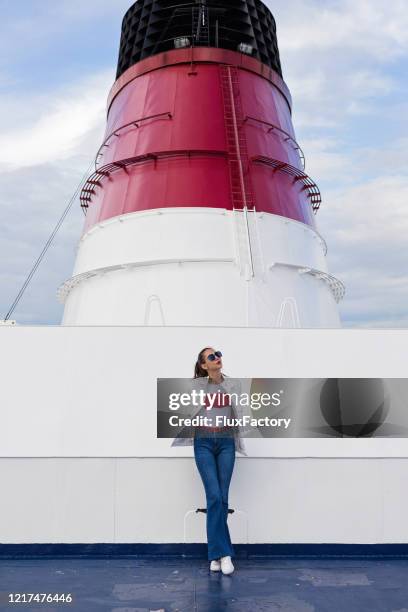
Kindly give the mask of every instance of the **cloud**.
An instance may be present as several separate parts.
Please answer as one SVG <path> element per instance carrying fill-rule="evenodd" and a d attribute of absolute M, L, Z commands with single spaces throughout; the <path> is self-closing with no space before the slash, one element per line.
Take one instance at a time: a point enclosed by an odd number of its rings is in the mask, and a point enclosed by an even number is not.
<path fill-rule="evenodd" d="M 400 138 L 394 139 L 387 146 L 376 148 L 364 146 L 359 148 L 355 155 L 355 162 L 360 172 L 365 174 L 369 172 L 377 174 L 380 167 L 382 174 L 402 175 L 406 176 L 408 147 L 408 135 Z M 408 215 L 408 202 L 406 209 Z"/>
<path fill-rule="evenodd" d="M 97 17 L 104 18 L 113 16 L 117 19 L 121 20 L 124 14 L 135 1 L 129 0 L 115 0 L 113 3 L 112 0 L 87 0 L 87 3 L 82 0 L 59 0 L 58 4 L 51 0 L 50 5 L 54 13 L 62 18 L 82 22 L 87 19 L 93 20 Z"/>
<path fill-rule="evenodd" d="M 397 90 L 398 85 L 392 77 L 370 69 L 364 65 L 356 65 L 351 75 L 349 66 L 339 66 L 335 74 L 331 73 L 330 68 L 326 71 L 322 68 L 316 69 L 310 68 L 309 72 L 305 74 L 303 65 L 293 64 L 288 72 L 288 80 L 294 103 L 293 121 L 297 130 L 320 128 L 331 129 L 337 131 L 343 128 L 346 122 L 355 115 L 377 114 L 381 113 L 382 100 Z"/>
<path fill-rule="evenodd" d="M 328 263 L 331 272 L 343 280 L 347 290 L 346 297 L 341 307 L 342 318 L 348 326 L 357 326 L 406 327 L 408 315 L 408 251 L 406 247 L 408 231 L 408 178 L 405 174 L 394 176 L 383 176 L 346 189 L 326 193 L 324 213 L 318 221 L 319 229 L 328 240 Z"/>
<path fill-rule="evenodd" d="M 13 169 L 48 163 L 63 159 L 68 159 L 76 150 L 80 149 L 82 141 L 86 134 L 97 128 L 102 139 L 104 127 L 107 92 L 112 81 L 112 71 L 104 71 L 103 73 L 90 77 L 63 90 L 54 92 L 52 96 L 40 96 L 31 98 L 29 106 L 29 115 L 22 118 L 20 114 L 21 106 L 27 105 L 27 101 L 19 98 L 15 100 L 9 99 L 0 108 L 0 114 L 7 119 L 11 127 L 4 129 L 0 137 L 0 168 Z M 14 121 L 10 121 L 11 108 L 13 108 Z"/>
<path fill-rule="evenodd" d="M 63 39 L 68 42 L 68 49 L 72 52 L 78 42 L 84 43 L 81 37 L 85 31 L 89 33 L 89 26 L 93 31 L 93 39 L 96 44 L 100 34 L 114 26 L 115 38 L 119 38 L 122 18 L 126 10 L 133 3 L 129 0 L 69 0 L 51 0 L 31 1 L 27 0 L 23 3 L 17 3 L 9 2 L 7 7 L 2 12 L 3 31 L 0 40 L 0 47 L 2 62 L 9 64 L 19 58 L 26 57 L 28 48 L 35 56 L 39 52 L 52 49 Z M 13 55 L 9 57 L 12 49 Z"/>
<path fill-rule="evenodd" d="M 396 106 L 398 94 L 406 98 L 405 85 L 401 77 L 405 64 L 404 59 L 408 52 L 408 14 L 405 1 L 395 0 L 391 3 L 384 0 L 334 0 L 330 2 L 318 0 L 293 0 L 289 3 L 279 0 L 268 3 L 277 21 L 278 40 L 284 79 L 291 91 L 294 102 L 293 123 L 300 137 L 314 130 L 344 130 L 349 120 L 368 115 L 381 117 L 381 108 Z"/>
<path fill-rule="evenodd" d="M 316 180 L 321 181 L 337 181 L 339 176 L 347 176 L 352 166 L 352 162 L 349 155 L 344 151 L 341 141 L 331 138 L 302 139 L 302 148 L 306 156 L 306 166 L 305 171 Z"/>
<path fill-rule="evenodd" d="M 330 204 L 328 216 L 332 219 L 332 231 L 334 236 L 341 240 L 345 253 L 349 252 L 349 245 L 358 243 L 370 246 L 370 254 L 374 259 L 373 263 L 377 265 L 384 265 L 389 268 L 388 258 L 383 256 L 397 253 L 399 260 L 406 261 L 406 255 L 396 251 L 406 243 L 406 237 L 408 233 L 408 216 L 407 212 L 408 194 L 408 176 L 389 176 L 381 177 L 345 190 L 330 197 Z M 388 252 L 383 251 L 388 244 Z M 348 214 L 343 214 L 346 209 Z M 378 262 L 378 253 L 380 257 Z"/>
<path fill-rule="evenodd" d="M 17 96 L 14 106 L 10 97 L 0 105 L 0 116 L 5 105 L 9 108 L 7 116 L 10 127 L 2 133 L 0 140 L 0 182 L 2 221 L 0 232 L 1 250 L 10 256 L 0 261 L 1 309 L 0 318 L 4 317 L 63 212 L 86 170 L 90 168 L 103 136 L 105 126 L 106 100 L 113 74 L 107 70 L 57 90 L 45 98 L 41 95 L 32 97 L 28 113 L 22 118 L 19 113 L 23 104 Z M 82 231 L 84 217 L 78 201 L 76 201 L 12 316 L 21 324 L 60 324 L 63 306 L 56 300 L 56 289 L 65 280 L 71 276 L 78 242 Z"/>
<path fill-rule="evenodd" d="M 363 54 L 372 58 L 379 62 L 388 61 L 404 55 L 408 48 L 408 16 L 405 0 L 393 0 L 391 4 L 388 0 L 346 0 L 328 3 L 308 0 L 293 0 L 289 4 L 282 1 L 268 3 L 278 20 L 279 45 L 282 51 L 290 53 L 304 53 L 310 50 L 321 52 L 335 50 L 347 57 L 351 54 Z"/>
<path fill-rule="evenodd" d="M 0 231 L 0 241 L 2 253 L 7 253 L 7 257 L 0 260 L 0 319 L 5 316 L 44 246 L 79 182 L 89 160 L 80 155 L 77 159 L 71 160 L 68 166 L 63 162 L 20 168 L 16 170 L 0 173 L 0 180 L 2 221 Z M 84 219 L 82 212 L 77 201 L 54 240 L 15 311 L 11 316 L 21 324 L 60 324 L 63 307 L 56 301 L 56 290 L 59 284 L 71 276 L 73 267 L 76 249 Z"/>

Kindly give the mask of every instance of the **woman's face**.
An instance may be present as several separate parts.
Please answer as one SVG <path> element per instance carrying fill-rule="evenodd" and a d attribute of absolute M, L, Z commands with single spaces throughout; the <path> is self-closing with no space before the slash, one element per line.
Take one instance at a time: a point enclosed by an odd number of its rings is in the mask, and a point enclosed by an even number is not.
<path fill-rule="evenodd" d="M 223 366 L 222 362 L 222 358 L 217 358 L 212 361 L 208 359 L 208 356 L 215 353 L 215 349 L 209 348 L 204 352 L 203 356 L 203 360 L 202 367 L 207 371 L 209 376 L 211 377 L 215 374 L 217 374 L 221 371 Z"/>

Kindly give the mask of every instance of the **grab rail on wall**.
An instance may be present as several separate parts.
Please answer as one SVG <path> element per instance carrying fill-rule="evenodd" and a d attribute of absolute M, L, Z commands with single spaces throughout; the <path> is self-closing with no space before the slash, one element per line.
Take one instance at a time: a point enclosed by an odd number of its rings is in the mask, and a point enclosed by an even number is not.
<path fill-rule="evenodd" d="M 285 136 L 285 142 L 291 142 L 295 151 L 297 151 L 302 164 L 303 170 L 305 170 L 306 163 L 305 158 L 303 151 L 300 146 L 292 136 L 287 132 L 278 126 L 269 122 L 256 118 L 252 116 L 245 116 L 244 123 L 250 120 L 260 124 L 261 125 L 268 127 L 267 133 L 269 133 L 276 130 L 277 131 Z"/>
<path fill-rule="evenodd" d="M 184 156 L 189 158 L 198 156 L 211 157 L 227 157 L 227 152 L 222 150 L 202 149 L 198 150 L 181 150 L 152 152 L 141 155 L 115 161 L 98 168 L 87 180 L 82 189 L 80 196 L 81 207 L 85 211 L 89 206 L 89 204 L 92 200 L 92 196 L 96 194 L 96 187 L 103 188 L 102 179 L 109 178 L 111 174 L 122 169 L 128 174 L 127 167 L 133 166 L 151 161 L 155 162 L 160 159 L 167 158 L 183 157 Z"/>
<path fill-rule="evenodd" d="M 109 147 L 109 142 L 111 138 L 115 137 L 119 137 L 119 133 L 129 127 L 132 126 L 139 128 L 139 124 L 145 121 L 155 119 L 166 117 L 169 119 L 172 119 L 172 113 L 168 112 L 165 112 L 143 117 L 129 122 L 119 127 L 114 130 L 107 136 L 97 152 L 95 160 L 95 170 L 97 170 L 98 164 L 101 161 L 100 158 L 103 157 L 104 149 Z"/>
<path fill-rule="evenodd" d="M 274 159 L 264 156 L 255 156 L 251 158 L 252 162 L 264 165 L 273 168 L 273 172 L 283 172 L 293 177 L 293 183 L 300 181 L 304 184 L 301 191 L 307 191 L 312 207 L 314 214 L 320 207 L 321 201 L 321 194 L 317 185 L 309 176 L 299 169 L 287 163 L 280 160 Z"/>

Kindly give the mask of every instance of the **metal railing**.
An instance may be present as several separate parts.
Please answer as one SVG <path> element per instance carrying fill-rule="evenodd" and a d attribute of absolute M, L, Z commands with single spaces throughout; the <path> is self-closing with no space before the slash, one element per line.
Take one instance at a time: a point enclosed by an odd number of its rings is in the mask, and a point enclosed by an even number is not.
<path fill-rule="evenodd" d="M 272 167 L 274 172 L 281 171 L 293 177 L 293 183 L 300 181 L 303 183 L 303 187 L 301 191 L 306 190 L 308 193 L 314 213 L 320 208 L 321 201 L 321 194 L 317 185 L 309 176 L 299 169 L 287 163 L 274 159 L 263 156 L 256 156 L 251 158 L 252 162 Z"/>
<path fill-rule="evenodd" d="M 287 132 L 278 126 L 263 120 L 258 119 L 252 116 L 245 116 L 244 122 L 251 120 L 264 126 L 268 127 L 267 133 L 274 131 L 278 132 L 285 136 L 285 142 L 291 142 L 295 151 L 297 151 L 302 164 L 303 170 L 305 170 L 306 163 L 305 160 L 305 156 L 300 146 L 292 136 Z"/>
<path fill-rule="evenodd" d="M 166 158 L 185 157 L 203 156 L 218 157 L 227 157 L 227 152 L 223 150 L 204 150 L 182 150 L 155 152 L 145 154 L 124 159 L 109 163 L 96 170 L 87 180 L 81 192 L 80 196 L 81 208 L 87 209 L 92 199 L 92 196 L 96 194 L 96 187 L 104 188 L 102 182 L 104 178 L 109 178 L 112 173 L 122 170 L 128 173 L 127 167 L 153 161 L 154 162 L 160 159 Z"/>
<path fill-rule="evenodd" d="M 158 118 L 167 117 L 172 120 L 172 113 L 168 112 L 164 112 L 140 118 L 129 122 L 117 128 L 110 133 L 104 141 L 98 151 L 96 156 L 95 163 L 95 170 L 97 170 L 100 157 L 103 157 L 103 149 L 109 147 L 109 141 L 114 137 L 119 137 L 119 133 L 129 127 L 132 126 L 139 128 L 139 124 L 145 121 Z"/>

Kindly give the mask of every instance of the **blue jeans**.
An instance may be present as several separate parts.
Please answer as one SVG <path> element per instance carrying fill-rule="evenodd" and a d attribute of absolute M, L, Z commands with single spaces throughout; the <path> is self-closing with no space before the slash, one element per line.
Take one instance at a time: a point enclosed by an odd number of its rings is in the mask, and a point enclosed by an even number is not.
<path fill-rule="evenodd" d="M 229 436 L 224 432 L 216 432 L 206 433 L 204 437 L 197 433 L 194 439 L 194 451 L 195 461 L 205 489 L 207 506 L 207 516 L 206 521 L 208 545 L 208 560 L 213 560 L 225 556 L 234 556 L 234 551 L 231 541 L 227 523 L 228 513 L 228 492 L 235 461 L 235 444 L 233 436 Z"/>

